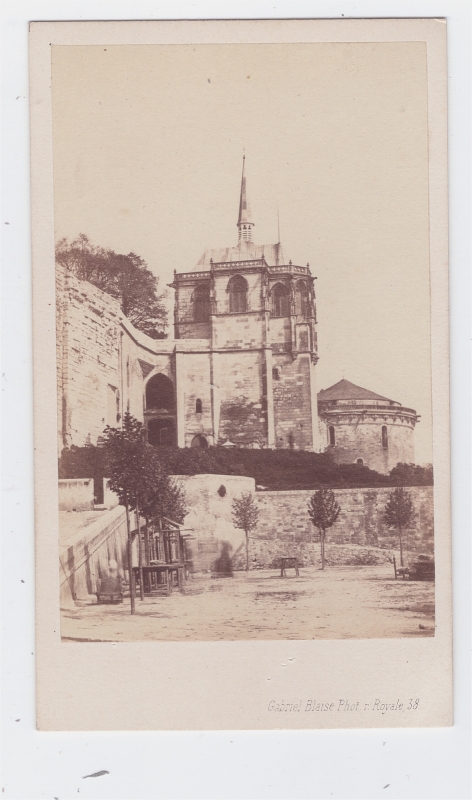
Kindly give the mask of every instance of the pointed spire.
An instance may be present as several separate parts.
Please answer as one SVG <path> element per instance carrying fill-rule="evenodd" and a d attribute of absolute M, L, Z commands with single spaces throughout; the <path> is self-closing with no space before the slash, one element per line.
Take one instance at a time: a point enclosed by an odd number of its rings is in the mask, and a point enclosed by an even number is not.
<path fill-rule="evenodd" d="M 245 156 L 244 154 L 243 161 L 240 197 L 238 221 L 237 223 L 238 231 L 238 241 L 244 240 L 251 241 L 252 239 L 252 228 L 254 224 L 251 219 L 251 212 L 246 192 L 245 161 Z"/>

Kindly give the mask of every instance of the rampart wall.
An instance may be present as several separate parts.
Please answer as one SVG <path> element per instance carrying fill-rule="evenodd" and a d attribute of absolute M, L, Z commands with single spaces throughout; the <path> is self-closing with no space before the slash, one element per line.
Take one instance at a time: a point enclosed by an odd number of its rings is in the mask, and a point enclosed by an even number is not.
<path fill-rule="evenodd" d="M 300 490 L 296 491 L 272 491 L 255 493 L 259 511 L 258 528 L 252 533 L 251 556 L 254 567 L 275 565 L 282 555 L 297 555 L 303 563 L 319 563 L 319 532 L 312 524 L 307 511 L 309 501 L 315 490 Z M 346 559 L 359 555 L 359 548 L 378 548 L 385 550 L 398 551 L 398 535 L 394 529 L 388 528 L 384 519 L 385 507 L 393 490 L 389 488 L 364 488 L 360 489 L 333 489 L 341 510 L 337 522 L 326 533 L 326 543 L 346 548 Z M 411 552 L 433 553 L 434 544 L 433 487 L 415 486 L 406 488 L 412 499 L 416 515 L 415 521 L 403 534 L 404 547 Z"/>

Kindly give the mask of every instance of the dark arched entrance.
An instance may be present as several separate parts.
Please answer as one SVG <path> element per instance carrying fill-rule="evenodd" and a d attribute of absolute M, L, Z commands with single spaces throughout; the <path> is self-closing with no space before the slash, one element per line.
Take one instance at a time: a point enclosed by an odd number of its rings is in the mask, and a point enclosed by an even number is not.
<path fill-rule="evenodd" d="M 166 410 L 172 412 L 175 410 L 175 396 L 174 387 L 171 380 L 166 376 L 159 372 L 149 380 L 146 386 L 146 410 Z"/>
<path fill-rule="evenodd" d="M 146 385 L 145 394 L 145 416 L 148 433 L 148 442 L 154 446 L 173 446 L 177 444 L 176 429 L 176 408 L 175 391 L 172 381 L 162 373 L 158 373 L 151 378 Z"/>
<path fill-rule="evenodd" d="M 175 435 L 175 425 L 173 420 L 155 418 L 149 420 L 147 425 L 148 433 L 148 443 L 154 446 L 171 446 L 175 445 L 176 436 Z"/>
<path fill-rule="evenodd" d="M 191 443 L 191 447 L 194 448 L 200 447 L 203 448 L 207 448 L 208 446 L 208 442 L 205 436 L 201 435 L 198 435 L 194 436 Z"/>

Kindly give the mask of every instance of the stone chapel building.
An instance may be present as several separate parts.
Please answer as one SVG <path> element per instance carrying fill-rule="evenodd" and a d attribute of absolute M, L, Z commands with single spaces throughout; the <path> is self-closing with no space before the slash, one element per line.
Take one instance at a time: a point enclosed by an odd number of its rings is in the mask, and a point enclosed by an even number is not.
<path fill-rule="evenodd" d="M 297 265 L 285 259 L 280 242 L 263 246 L 252 242 L 254 224 L 247 197 L 244 159 L 235 246 L 205 251 L 193 269 L 174 273 L 174 339 L 155 340 L 134 328 L 113 297 L 57 266 L 57 341 L 58 449 L 98 442 L 106 424 L 117 426 L 127 410 L 146 425 L 150 444 L 185 447 L 232 446 L 251 448 L 285 448 L 318 451 L 330 448 L 338 461 L 362 462 L 385 473 L 398 461 L 413 461 L 413 431 L 417 413 L 370 392 L 361 399 L 367 404 L 361 413 L 358 398 L 346 408 L 346 398 L 335 395 L 341 383 L 317 395 L 316 380 L 317 350 L 315 280 L 308 265 Z M 383 402 L 384 425 L 380 415 L 367 432 L 368 406 L 375 397 Z M 384 426 L 392 431 L 385 441 Z M 385 458 L 390 442 L 396 445 Z"/>

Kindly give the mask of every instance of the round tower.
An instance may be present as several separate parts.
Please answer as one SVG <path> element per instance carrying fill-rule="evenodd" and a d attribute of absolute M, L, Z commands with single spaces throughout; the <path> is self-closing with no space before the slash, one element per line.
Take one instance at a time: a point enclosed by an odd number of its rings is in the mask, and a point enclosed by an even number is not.
<path fill-rule="evenodd" d="M 351 383 L 344 379 L 327 389 L 318 393 L 318 412 L 326 437 L 326 450 L 330 452 L 337 463 L 355 463 L 362 464 L 381 473 L 388 474 L 397 463 L 414 463 L 414 429 L 419 417 L 413 409 L 403 407 L 399 402 L 394 401 Z"/>

